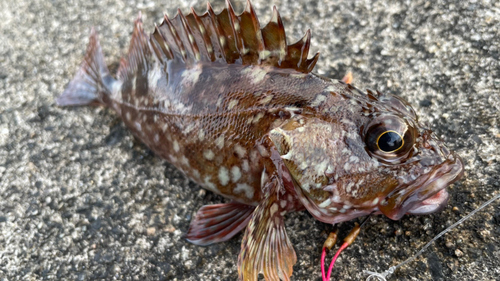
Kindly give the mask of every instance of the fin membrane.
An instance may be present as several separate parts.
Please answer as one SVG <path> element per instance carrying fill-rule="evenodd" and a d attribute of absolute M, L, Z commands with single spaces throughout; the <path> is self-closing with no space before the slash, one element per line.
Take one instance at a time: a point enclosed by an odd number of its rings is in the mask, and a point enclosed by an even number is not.
<path fill-rule="evenodd" d="M 273 15 L 271 20 L 265 27 L 261 28 L 253 7 L 248 0 L 245 9 L 240 15 L 236 15 L 230 2 L 227 0 L 227 7 L 217 14 L 213 10 L 209 3 L 206 11 L 203 15 L 197 15 L 194 10 L 185 17 L 179 9 L 177 15 L 171 19 L 165 15 L 164 20 L 160 26 L 156 26 L 154 33 L 150 37 L 150 44 L 157 58 L 162 61 L 169 60 L 176 60 L 184 63 L 189 66 L 197 62 L 205 62 L 236 63 L 246 65 L 264 65 L 291 69 L 308 74 L 313 68 L 317 61 L 319 54 L 307 60 L 311 37 L 309 29 L 303 38 L 294 44 L 287 45 L 284 27 L 276 7 L 273 8 Z"/>
<path fill-rule="evenodd" d="M 110 75 L 104 59 L 98 38 L 97 32 L 92 28 L 86 55 L 82 64 L 76 75 L 68 85 L 63 93 L 57 98 L 56 102 L 60 106 L 85 105 L 98 102 L 99 103 L 103 103 L 103 99 L 106 94 L 110 92 L 108 86 L 112 84 L 114 80 Z"/>
<path fill-rule="evenodd" d="M 273 185 L 270 189 L 271 191 L 261 203 L 257 206 L 247 227 L 241 246 L 241 251 L 238 258 L 238 271 L 240 280 L 251 281 L 258 281 L 258 273 L 263 273 L 266 281 L 290 280 L 293 270 L 293 266 L 297 260 L 295 252 L 291 243 L 286 233 L 284 223 L 284 211 L 279 203 L 277 190 L 278 184 L 276 178 L 269 183 Z"/>
<path fill-rule="evenodd" d="M 220 242 L 227 241 L 243 229 L 247 224 L 255 207 L 235 202 L 226 204 L 204 205 L 197 213 L 195 219 L 191 222 L 186 239 L 190 242 L 197 245 L 207 245 Z"/>

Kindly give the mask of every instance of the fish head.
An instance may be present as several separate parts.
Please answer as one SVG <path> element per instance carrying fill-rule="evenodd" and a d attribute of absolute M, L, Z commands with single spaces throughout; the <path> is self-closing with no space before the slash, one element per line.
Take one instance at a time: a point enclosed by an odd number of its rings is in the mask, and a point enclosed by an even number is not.
<path fill-rule="evenodd" d="M 398 220 L 405 214 L 427 214 L 441 210 L 446 205 L 449 196 L 445 188 L 460 178 L 463 173 L 463 162 L 457 154 L 450 151 L 432 131 L 421 123 L 412 107 L 405 101 L 397 96 L 370 92 L 368 95 L 352 95 L 349 102 L 339 103 L 337 98 L 332 98 L 331 105 L 337 103 L 331 110 L 322 110 L 322 115 L 315 114 L 296 116 L 286 123 L 270 132 L 270 136 L 293 179 L 295 189 L 301 202 L 312 215 L 319 220 L 328 223 L 337 223 L 373 213 L 381 213 L 394 220 Z M 324 107 L 328 108 L 328 101 Z"/>

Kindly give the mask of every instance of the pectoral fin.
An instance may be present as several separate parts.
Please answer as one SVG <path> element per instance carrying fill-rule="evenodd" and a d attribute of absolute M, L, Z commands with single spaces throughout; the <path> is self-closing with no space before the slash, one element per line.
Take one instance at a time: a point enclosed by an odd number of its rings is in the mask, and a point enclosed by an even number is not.
<path fill-rule="evenodd" d="M 295 252 L 291 243 L 286 233 L 285 229 L 283 216 L 285 212 L 280 205 L 277 189 L 278 181 L 275 179 L 267 184 L 272 185 L 268 194 L 256 208 L 248 225 L 242 242 L 241 251 L 238 258 L 238 265 L 239 279 L 246 281 L 256 281 L 259 273 L 263 273 L 266 281 L 290 280 L 293 270 L 293 266 L 297 260 Z"/>
<path fill-rule="evenodd" d="M 227 241 L 243 229 L 247 224 L 255 207 L 235 202 L 233 202 L 226 204 L 219 204 L 202 206 L 197 213 L 195 219 L 191 222 L 186 239 L 190 242 L 197 245 L 207 245 L 220 242 Z"/>

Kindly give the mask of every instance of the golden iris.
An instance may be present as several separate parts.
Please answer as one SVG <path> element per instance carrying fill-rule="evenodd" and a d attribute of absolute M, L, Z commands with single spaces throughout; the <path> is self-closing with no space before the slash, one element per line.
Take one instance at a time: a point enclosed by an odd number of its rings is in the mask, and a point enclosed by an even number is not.
<path fill-rule="evenodd" d="M 388 130 L 379 135 L 376 141 L 377 148 L 384 152 L 388 153 L 395 152 L 401 149 L 404 145 L 404 141 L 402 136 L 397 132 L 392 130 Z"/>

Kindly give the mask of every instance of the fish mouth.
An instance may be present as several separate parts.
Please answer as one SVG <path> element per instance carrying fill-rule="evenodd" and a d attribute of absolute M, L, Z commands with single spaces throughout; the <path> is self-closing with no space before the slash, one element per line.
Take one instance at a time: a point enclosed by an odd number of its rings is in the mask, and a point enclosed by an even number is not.
<path fill-rule="evenodd" d="M 381 202 L 378 207 L 381 213 L 394 220 L 398 220 L 406 214 L 423 215 L 439 211 L 443 209 L 447 204 L 449 197 L 446 187 L 457 181 L 463 176 L 464 168 L 462 159 L 456 153 L 450 153 L 445 161 L 435 167 L 428 173 L 420 177 L 409 185 L 403 188 L 398 188 L 396 192 L 387 196 L 386 199 Z"/>

